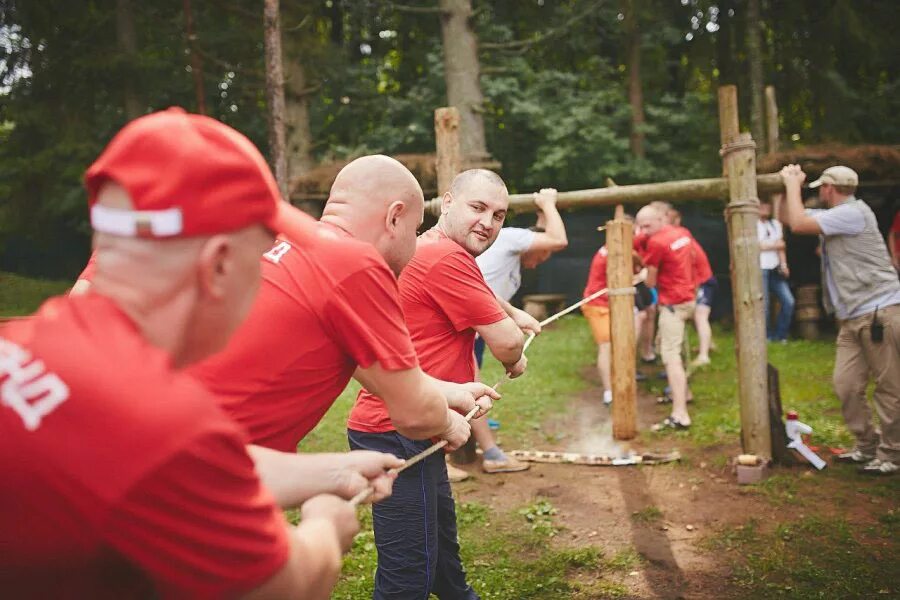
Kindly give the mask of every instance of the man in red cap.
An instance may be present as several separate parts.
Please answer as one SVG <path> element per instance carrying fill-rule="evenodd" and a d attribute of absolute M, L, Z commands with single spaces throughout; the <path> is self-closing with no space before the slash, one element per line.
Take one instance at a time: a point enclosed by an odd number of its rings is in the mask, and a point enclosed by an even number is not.
<path fill-rule="evenodd" d="M 416 232 L 424 217 L 424 195 L 414 176 L 399 162 L 386 156 L 365 156 L 348 163 L 336 177 L 322 215 L 305 244 L 298 245 L 288 238 L 281 239 L 261 258 L 263 285 L 247 320 L 225 350 L 190 371 L 222 399 L 226 412 L 246 428 L 253 444 L 293 453 L 299 443 L 318 423 L 353 376 L 385 399 L 395 428 L 408 437 L 422 440 L 434 436 L 447 440 L 452 449 L 466 442 L 471 427 L 454 408 L 467 414 L 478 397 L 486 409 L 498 394 L 482 383 L 445 383 L 422 373 L 399 303 L 396 278 L 415 251 Z"/>
<path fill-rule="evenodd" d="M 289 597 L 318 598 L 329 595 L 358 526 L 353 506 L 335 495 L 318 495 L 303 504 L 301 525 L 289 527 L 256 473 L 240 428 L 220 410 L 214 397 L 179 369 L 220 349 L 246 314 L 258 287 L 259 257 L 277 232 L 300 245 L 309 237 L 309 219 L 279 199 L 277 187 L 261 155 L 246 137 L 212 119 L 172 109 L 133 120 L 114 138 L 86 174 L 97 266 L 89 294 L 51 299 L 34 315 L 0 329 L 0 470 L 5 484 L 0 499 L 0 537 L 8 547 L 0 577 L 0 589 L 12 597 Z M 401 464 L 395 457 L 375 453 L 350 494 L 372 483 L 385 495 L 391 483 L 383 470 Z M 270 473 L 279 469 L 276 461 L 260 461 Z M 281 475 L 298 478 L 296 470 Z"/>
<path fill-rule="evenodd" d="M 491 246 L 504 222 L 509 200 L 505 184 L 495 173 L 474 168 L 457 176 L 442 201 L 442 213 L 436 227 L 419 236 L 414 256 L 399 277 L 400 301 L 422 369 L 432 377 L 459 382 L 471 381 L 475 374 L 474 339 L 477 332 L 513 378 L 525 371 L 524 333 L 501 306 L 485 282 L 474 258 Z M 394 496 L 372 507 L 378 559 L 374 599 L 427 598 L 431 592 L 441 598 L 468 599 L 478 598 L 466 581 L 459 554 L 455 512 L 444 456 L 437 452 L 399 475 L 394 485 Z M 362 390 L 348 420 L 348 437 L 352 448 L 384 451 L 408 459 L 429 447 L 432 441 L 411 439 L 396 430 L 387 403 L 369 390 Z"/>

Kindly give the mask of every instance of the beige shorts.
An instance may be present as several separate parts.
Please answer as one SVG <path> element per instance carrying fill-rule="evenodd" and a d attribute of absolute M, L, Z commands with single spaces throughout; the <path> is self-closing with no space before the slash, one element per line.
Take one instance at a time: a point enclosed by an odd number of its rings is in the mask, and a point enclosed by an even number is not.
<path fill-rule="evenodd" d="M 680 304 L 667 306 L 659 306 L 658 310 L 659 314 L 658 326 L 660 342 L 660 353 L 663 364 L 682 362 L 681 354 L 686 322 L 692 318 L 695 306 L 695 301 Z"/>

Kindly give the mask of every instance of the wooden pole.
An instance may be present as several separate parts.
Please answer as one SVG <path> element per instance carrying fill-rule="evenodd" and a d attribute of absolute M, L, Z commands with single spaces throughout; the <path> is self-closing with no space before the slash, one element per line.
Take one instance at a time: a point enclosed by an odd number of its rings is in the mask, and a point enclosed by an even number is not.
<path fill-rule="evenodd" d="M 774 86 L 769 85 L 765 87 L 766 112 L 767 151 L 770 155 L 779 151 L 779 134 L 778 111 L 776 96 Z"/>
<path fill-rule="evenodd" d="M 645 204 L 655 200 L 663 200 L 675 204 L 688 201 L 719 200 L 723 201 L 729 199 L 729 184 L 727 178 L 711 178 L 632 185 L 617 185 L 610 187 L 562 192 L 558 193 L 557 208 L 562 209 L 575 209 L 593 207 L 608 207 L 620 204 Z M 757 186 L 760 191 L 766 193 L 784 192 L 784 187 L 779 173 L 756 175 Z M 532 194 L 511 194 L 509 209 L 519 213 L 534 212 L 536 208 Z M 426 210 L 436 214 L 440 213 L 440 197 L 427 202 Z"/>
<path fill-rule="evenodd" d="M 433 214 L 440 214 L 440 197 L 449 190 L 451 182 L 461 170 L 460 131 L 460 116 L 457 107 L 445 107 L 436 109 L 434 118 L 436 141 L 436 164 L 438 200 L 436 210 L 432 209 Z"/>
<path fill-rule="evenodd" d="M 763 305 L 762 278 L 759 262 L 759 244 L 757 234 L 758 210 L 755 145 L 750 134 L 739 132 L 736 85 L 719 87 L 719 112 L 723 162 L 728 174 L 730 200 L 725 211 L 728 231 L 731 262 L 731 275 L 735 321 L 735 344 L 737 359 L 743 452 L 768 458 L 772 456 L 767 390 L 767 353 Z"/>
<path fill-rule="evenodd" d="M 607 274 L 610 314 L 611 344 L 612 410 L 613 437 L 618 440 L 631 440 L 637 435 L 636 411 L 635 348 L 632 248 L 632 224 L 623 219 L 623 209 L 621 205 L 616 208 L 616 218 L 606 224 L 608 258 Z"/>
<path fill-rule="evenodd" d="M 289 202 L 285 131 L 285 105 L 279 9 L 279 0 L 264 0 L 264 39 L 266 74 L 266 96 L 268 105 L 270 158 L 273 165 L 274 174 L 283 199 Z"/>

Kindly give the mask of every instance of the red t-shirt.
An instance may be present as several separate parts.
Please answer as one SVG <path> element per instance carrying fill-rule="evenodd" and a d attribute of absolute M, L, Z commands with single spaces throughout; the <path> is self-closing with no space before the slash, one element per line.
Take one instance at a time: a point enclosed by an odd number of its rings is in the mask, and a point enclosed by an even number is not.
<path fill-rule="evenodd" d="M 314 428 L 346 386 L 357 366 L 366 368 L 375 363 L 390 371 L 411 369 L 418 364 L 399 302 L 397 280 L 373 245 L 355 239 L 336 227 L 319 223 L 316 236 L 302 247 L 280 240 L 262 257 L 262 285 L 252 310 L 225 350 L 189 371 L 220 397 L 225 411 L 246 428 L 252 443 L 283 451 L 295 452 L 299 441 Z"/>
<path fill-rule="evenodd" d="M 700 286 L 712 278 L 713 274 L 708 257 L 701 245 L 692 237 L 693 244 L 691 248 L 693 261 L 692 265 L 695 287 Z"/>
<path fill-rule="evenodd" d="M 895 215 L 890 231 L 895 234 L 894 242 L 895 254 L 900 256 L 900 210 Z"/>
<path fill-rule="evenodd" d="M 682 227 L 666 225 L 647 240 L 645 263 L 648 267 L 654 267 L 658 269 L 657 286 L 660 305 L 671 305 L 694 301 L 696 288 L 693 270 L 693 238 L 688 230 Z"/>
<path fill-rule="evenodd" d="M 506 314 L 485 282 L 474 258 L 462 247 L 445 236 L 435 227 L 419 237 L 416 253 L 399 277 L 400 298 L 403 311 L 421 367 L 428 374 L 438 379 L 460 383 L 473 381 L 475 377 L 474 346 L 475 326 L 495 323 L 505 318 Z M 367 432 L 384 432 L 393 430 L 384 401 L 362 389 L 348 420 L 349 429 Z"/>
<path fill-rule="evenodd" d="M 594 293 L 607 287 L 607 271 L 608 253 L 607 248 L 604 244 L 597 252 L 592 260 L 586 286 L 583 293 L 583 299 Z M 586 304 L 590 306 L 595 306 L 608 307 L 608 296 L 604 294 Z"/>
<path fill-rule="evenodd" d="M 240 429 L 223 413 L 212 396 L 188 376 L 173 371 L 167 354 L 144 340 L 134 323 L 109 299 L 90 292 L 84 296 L 51 299 L 32 317 L 0 328 L 0 466 L 3 482 L 0 498 L 0 539 L 3 545 L 0 590 L 9 598 L 131 598 L 136 597 L 219 598 L 236 596 L 253 589 L 273 576 L 287 561 L 288 543 L 284 519 L 257 477 Z"/>

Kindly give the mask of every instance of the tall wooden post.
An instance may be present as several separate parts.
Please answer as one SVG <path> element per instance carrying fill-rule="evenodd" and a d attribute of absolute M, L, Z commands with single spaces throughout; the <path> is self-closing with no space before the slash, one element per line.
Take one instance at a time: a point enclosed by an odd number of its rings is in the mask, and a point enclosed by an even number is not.
<path fill-rule="evenodd" d="M 731 262 L 731 277 L 736 329 L 735 339 L 738 373 L 743 452 L 768 458 L 772 457 L 767 392 L 767 355 L 761 272 L 759 262 L 759 246 L 757 231 L 759 205 L 757 194 L 755 144 L 750 134 L 739 132 L 737 94 L 736 85 L 719 87 L 719 111 L 723 164 L 728 175 L 730 200 L 725 211 L 728 231 Z"/>
<path fill-rule="evenodd" d="M 611 370 L 613 402 L 612 407 L 613 437 L 618 440 L 631 440 L 637 435 L 636 416 L 634 302 L 632 251 L 632 224 L 624 220 L 622 205 L 616 208 L 615 219 L 606 224 L 608 258 L 607 263 L 607 274 L 611 336 Z"/>
<path fill-rule="evenodd" d="M 766 110 L 767 151 L 771 154 L 778 152 L 779 146 L 779 133 L 778 110 L 774 86 L 769 85 L 765 87 Z"/>
<path fill-rule="evenodd" d="M 448 190 L 453 179 L 461 170 L 460 131 L 460 116 L 457 107 L 446 107 L 436 109 L 434 118 L 436 141 L 436 156 L 437 194 L 439 198 Z"/>

